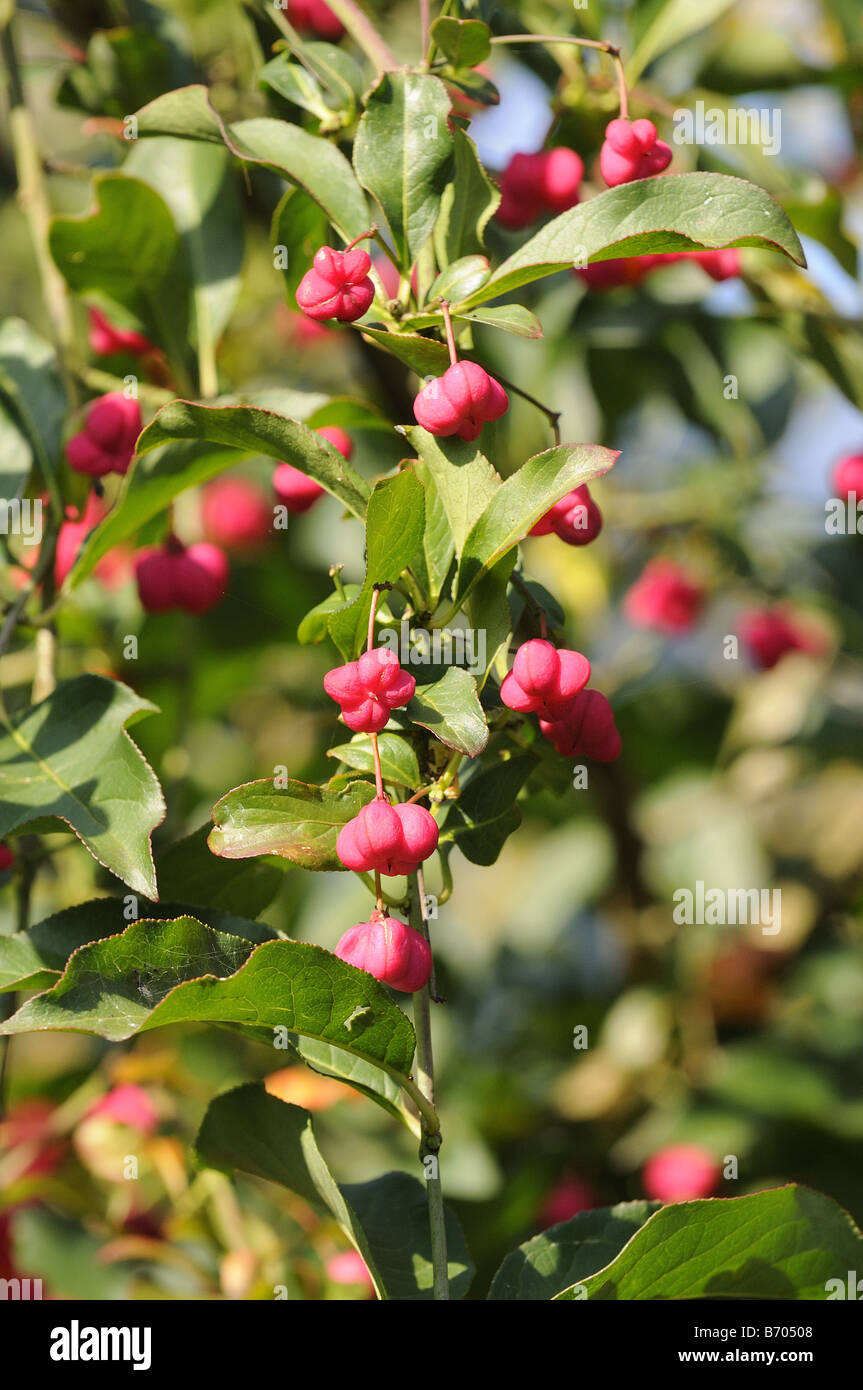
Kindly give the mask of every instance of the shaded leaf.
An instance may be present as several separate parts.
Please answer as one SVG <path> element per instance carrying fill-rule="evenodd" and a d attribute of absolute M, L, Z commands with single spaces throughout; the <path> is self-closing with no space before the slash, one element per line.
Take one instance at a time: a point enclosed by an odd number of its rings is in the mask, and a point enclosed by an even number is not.
<path fill-rule="evenodd" d="M 683 1202 L 665 1206 L 655 1213 L 607 1267 L 581 1282 L 589 1300 L 720 1298 L 827 1299 L 829 1279 L 847 1280 L 847 1270 L 858 1268 L 863 1250 L 863 1237 L 848 1214 L 831 1199 L 809 1188 L 793 1185 L 737 1198 Z M 583 1296 L 569 1289 L 557 1297 L 567 1300 Z"/>
<path fill-rule="evenodd" d="M 156 880 L 149 835 L 165 816 L 165 805 L 157 778 L 126 732 L 126 725 L 157 709 L 121 683 L 91 674 L 61 682 L 43 701 L 10 720 L 0 709 L 0 837 L 38 817 L 57 817 L 68 823 L 96 860 L 137 891 L 156 899 Z"/>
<path fill-rule="evenodd" d="M 366 1183 L 338 1186 L 318 1149 L 308 1112 L 270 1096 L 259 1083 L 238 1088 L 212 1101 L 198 1136 L 197 1149 L 203 1162 L 229 1171 L 236 1169 L 276 1182 L 301 1196 L 319 1215 L 333 1217 L 365 1261 L 381 1299 L 431 1299 L 433 1286 L 427 1200 L 422 1182 L 405 1173 L 390 1173 Z M 472 1270 L 459 1227 L 447 1212 L 447 1237 L 451 1294 L 454 1299 L 463 1296 L 469 1286 Z"/>
<path fill-rule="evenodd" d="M 655 1202 L 635 1201 L 621 1203 L 611 1207 L 585 1211 L 537 1235 L 506 1256 L 492 1282 L 488 1297 L 494 1301 L 548 1300 L 572 1285 L 579 1283 L 610 1263 L 659 1205 Z"/>

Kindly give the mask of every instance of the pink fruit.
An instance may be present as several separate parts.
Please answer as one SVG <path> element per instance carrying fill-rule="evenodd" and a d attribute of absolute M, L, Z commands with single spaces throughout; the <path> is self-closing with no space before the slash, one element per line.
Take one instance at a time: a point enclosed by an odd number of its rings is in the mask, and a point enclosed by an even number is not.
<path fill-rule="evenodd" d="M 83 429 L 69 440 L 65 448 L 71 468 L 94 477 L 101 477 L 112 472 L 125 474 L 134 454 L 135 444 L 143 426 L 138 400 L 128 398 L 120 392 L 112 392 L 94 401 L 90 406 Z"/>
<path fill-rule="evenodd" d="M 533 223 L 545 212 L 557 214 L 575 206 L 579 199 L 579 187 L 584 171 L 583 162 L 575 151 L 563 146 L 533 154 L 519 153 L 513 155 L 501 178 L 501 202 L 496 215 L 501 224 L 512 229 L 520 229 Z"/>
<path fill-rule="evenodd" d="M 548 719 L 562 718 L 573 699 L 586 684 L 590 677 L 590 663 L 582 654 L 566 649 L 557 649 L 545 639 L 531 639 L 519 648 L 511 671 L 501 684 L 501 699 L 506 706 L 520 712 L 536 712 Z"/>
<path fill-rule="evenodd" d="M 707 250 L 700 252 L 684 253 L 685 256 L 697 261 L 710 276 L 718 282 L 739 276 L 741 272 L 741 263 L 740 252 L 736 247 L 723 250 Z"/>
<path fill-rule="evenodd" d="M 563 146 L 559 146 L 545 152 L 544 159 L 540 174 L 540 185 L 543 201 L 549 211 L 558 214 L 576 205 L 579 200 L 578 193 L 580 184 L 584 174 L 584 165 L 579 155 L 573 150 Z"/>
<path fill-rule="evenodd" d="M 501 201 L 496 214 L 497 220 L 510 229 L 517 230 L 529 225 L 538 219 L 543 211 L 541 185 L 543 157 L 541 153 L 516 153 L 511 158 L 500 180 Z"/>
<path fill-rule="evenodd" d="M 414 412 L 417 422 L 433 435 L 444 437 L 456 435 L 468 442 L 477 438 L 485 422 L 498 419 L 507 410 L 509 402 L 505 390 L 480 365 L 470 362 L 456 362 L 440 377 L 426 385 L 415 399 Z"/>
<path fill-rule="evenodd" d="M 159 1113 L 148 1093 L 142 1088 L 132 1083 L 125 1083 L 115 1087 L 94 1104 L 88 1111 L 88 1115 L 98 1115 L 109 1118 L 115 1122 L 146 1133 L 151 1133 L 158 1127 Z"/>
<path fill-rule="evenodd" d="M 288 0 L 287 10 L 290 22 L 301 34 L 312 34 L 322 39 L 333 41 L 338 40 L 345 32 L 342 23 L 329 7 L 321 0 Z"/>
<path fill-rule="evenodd" d="M 530 535 L 541 536 L 553 533 L 570 545 L 584 545 L 595 539 L 602 529 L 602 514 L 591 497 L 586 484 L 572 491 L 552 507 L 531 530 Z"/>
<path fill-rule="evenodd" d="M 346 460 L 350 460 L 354 448 L 352 439 L 345 430 L 337 426 L 325 426 L 315 431 L 336 449 Z"/>
<path fill-rule="evenodd" d="M 368 922 L 357 924 L 344 934 L 335 948 L 335 955 L 351 964 L 366 971 L 382 982 L 403 993 L 413 993 L 426 985 L 432 970 L 432 955 L 428 942 L 420 933 L 397 919 L 379 917 Z"/>
<path fill-rule="evenodd" d="M 174 537 L 170 537 L 163 547 L 142 551 L 136 559 L 135 570 L 140 601 L 145 610 L 151 613 L 181 610 L 193 615 L 199 615 L 213 607 L 223 597 L 229 577 L 229 565 L 224 552 L 210 542 L 200 542 L 186 547 Z"/>
<path fill-rule="evenodd" d="M 703 607 L 706 596 L 705 588 L 695 581 L 671 559 L 659 558 L 650 562 L 625 597 L 623 606 L 627 617 L 636 626 L 653 628 L 671 635 L 678 635 L 687 631 L 693 626 Z"/>
<path fill-rule="evenodd" d="M 204 491 L 202 501 L 202 517 L 204 529 L 209 540 L 218 545 L 241 548 L 253 547 L 271 538 L 273 517 L 266 498 L 256 485 L 244 479 L 224 478 L 208 484 Z"/>
<path fill-rule="evenodd" d="M 325 494 L 325 489 L 302 471 L 287 463 L 280 463 L 273 473 L 273 486 L 279 502 L 284 504 L 290 514 L 304 514 Z"/>
<path fill-rule="evenodd" d="M 135 331 L 119 328 L 112 324 L 102 312 L 91 306 L 88 310 L 90 348 L 95 355 L 102 356 L 123 352 L 138 356 L 146 356 L 157 351 L 154 344 L 143 335 Z"/>
<path fill-rule="evenodd" d="M 388 876 L 411 874 L 437 847 L 439 833 L 437 823 L 427 810 L 415 804 L 400 803 L 392 806 L 387 800 L 378 798 L 362 808 L 358 815 L 344 826 L 337 839 L 337 856 L 346 868 L 359 872 L 377 871 Z"/>
<path fill-rule="evenodd" d="M 0 841 L 0 872 L 4 872 L 11 868 L 15 861 L 15 856 L 12 850 Z"/>
<path fill-rule="evenodd" d="M 342 708 L 342 716 L 346 724 L 356 732 L 376 733 L 381 731 L 388 721 L 393 708 L 407 704 L 413 696 L 415 688 L 415 678 L 400 668 L 397 656 L 389 648 L 377 648 L 363 654 L 358 660 L 332 670 L 324 677 L 324 689 Z"/>
<path fill-rule="evenodd" d="M 645 1193 L 649 1198 L 666 1203 L 678 1202 L 709 1197 L 716 1191 L 721 1175 L 721 1166 L 705 1149 L 693 1144 L 683 1144 L 663 1149 L 652 1156 L 644 1166 L 642 1181 Z"/>
<path fill-rule="evenodd" d="M 568 1175 L 560 1180 L 547 1194 L 540 1209 L 540 1221 L 543 1228 L 558 1224 L 571 1219 L 583 1211 L 595 1208 L 598 1204 L 597 1194 L 591 1185 L 574 1175 Z"/>
<path fill-rule="evenodd" d="M 326 1265 L 326 1272 L 328 1277 L 332 1282 L 343 1285 L 359 1284 L 366 1286 L 370 1289 L 374 1288 L 373 1281 L 365 1262 L 359 1252 L 351 1250 L 343 1252 L 331 1258 Z"/>
<path fill-rule="evenodd" d="M 632 122 L 621 117 L 611 121 L 606 128 L 605 139 L 600 154 L 600 171 L 607 184 L 612 187 L 658 174 L 668 167 L 672 158 L 671 148 L 664 142 L 658 139 L 655 124 L 643 118 Z"/>
<path fill-rule="evenodd" d="M 551 721 L 540 719 L 540 729 L 561 755 L 568 758 L 583 757 L 602 762 L 614 761 L 620 756 L 622 746 L 610 704 L 605 696 L 595 690 L 582 690 L 574 698 L 561 717 Z"/>
<path fill-rule="evenodd" d="M 772 669 L 788 652 L 797 651 L 814 655 L 821 655 L 827 648 L 826 635 L 809 624 L 787 607 L 779 606 L 771 609 L 754 609 L 743 615 L 739 624 L 740 633 L 749 651 L 754 663 L 763 669 Z"/>
<path fill-rule="evenodd" d="M 363 316 L 369 308 L 374 297 L 374 286 L 368 275 L 372 260 L 366 251 L 358 247 L 342 252 L 323 246 L 315 255 L 312 268 L 303 276 L 296 294 L 297 303 L 301 310 L 312 319 L 321 321 L 335 318 L 339 322 L 352 322 Z"/>
<path fill-rule="evenodd" d="M 833 474 L 833 487 L 837 496 L 847 501 L 849 495 L 853 493 L 858 499 L 863 499 L 863 453 L 846 455 L 840 458 L 835 466 Z"/>

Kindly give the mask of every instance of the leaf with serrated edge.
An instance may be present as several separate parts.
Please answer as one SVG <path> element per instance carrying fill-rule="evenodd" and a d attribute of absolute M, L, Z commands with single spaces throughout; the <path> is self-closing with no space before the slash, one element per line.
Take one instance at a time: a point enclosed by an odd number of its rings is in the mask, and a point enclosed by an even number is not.
<path fill-rule="evenodd" d="M 158 708 L 121 683 L 96 675 L 83 675 L 60 683 L 44 700 L 10 720 L 0 708 L 0 838 L 37 817 L 55 816 L 68 824 L 96 860 L 135 891 L 153 899 L 158 895 L 149 836 L 165 815 L 165 804 L 157 777 L 126 731 L 126 726 Z"/>
<path fill-rule="evenodd" d="M 72 955 L 60 980 L 50 989 L 28 1000 L 0 1029 L 5 1035 L 33 1031 L 73 1031 L 90 1033 L 116 1042 L 157 1027 L 190 1022 L 224 1023 L 256 1029 L 277 1027 L 339 1047 L 388 1071 L 410 1094 L 416 1090 L 409 1076 L 416 1040 L 411 1022 L 372 976 L 348 964 L 318 945 L 281 940 L 256 945 L 231 935 L 215 932 L 190 916 L 168 921 L 137 920 L 119 935 L 82 947 Z"/>
<path fill-rule="evenodd" d="M 563 269 L 612 258 L 687 250 L 719 249 L 734 246 L 752 246 L 781 251 L 798 264 L 805 265 L 805 257 L 794 229 L 782 209 L 761 189 L 743 179 L 719 174 L 695 173 L 640 180 L 608 190 L 553 219 L 503 263 L 486 283 L 459 307 L 463 310 L 493 299 L 510 290 Z"/>
<path fill-rule="evenodd" d="M 80 947 L 119 933 L 129 925 L 126 900 L 112 897 L 94 899 L 59 911 L 24 931 L 0 937 L 0 991 L 45 989 L 52 985 L 63 972 L 71 955 Z M 191 914 L 216 931 L 240 937 L 250 942 L 259 943 L 274 938 L 275 933 L 268 927 L 218 908 L 203 907 L 175 901 L 164 901 L 155 906 L 147 904 L 147 919 L 165 920 Z"/>
<path fill-rule="evenodd" d="M 245 858 L 263 854 L 278 854 L 305 868 L 319 870 L 342 869 L 335 850 L 338 833 L 374 795 L 374 788 L 366 782 L 354 782 L 343 790 L 333 790 L 289 779 L 286 788 L 276 788 L 270 778 L 241 785 L 228 793 L 213 808 L 214 829 L 209 836 L 209 844 L 214 853 L 229 858 Z"/>

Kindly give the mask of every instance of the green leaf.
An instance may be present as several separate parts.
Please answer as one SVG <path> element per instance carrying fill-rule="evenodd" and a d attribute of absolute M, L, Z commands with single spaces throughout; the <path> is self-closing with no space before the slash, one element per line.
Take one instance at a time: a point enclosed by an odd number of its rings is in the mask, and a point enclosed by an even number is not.
<path fill-rule="evenodd" d="M 635 1201 L 579 1213 L 574 1218 L 554 1226 L 521 1245 L 504 1259 L 493 1280 L 488 1296 L 491 1301 L 548 1301 L 567 1288 L 582 1281 L 608 1265 L 660 1204 L 655 1202 Z"/>
<path fill-rule="evenodd" d="M 62 430 L 68 407 L 53 348 L 22 320 L 9 317 L 0 326 L 0 392 L 31 449 L 46 483 L 53 484 L 60 459 Z M 19 440 L 13 440 L 7 428 L 3 439 L 11 445 L 11 453 L 3 452 L 3 468 L 19 476 L 25 461 Z M 4 489 L 6 497 L 11 498 L 16 493 Z"/>
<path fill-rule="evenodd" d="M 253 118 L 228 127 L 210 105 L 206 87 L 194 85 L 166 93 L 136 112 L 140 136 L 171 135 L 213 143 L 224 143 L 233 154 L 244 161 L 265 165 L 304 189 L 324 210 L 335 228 L 348 242 L 369 228 L 370 220 L 366 199 L 346 158 L 334 144 L 283 121 L 265 117 Z"/>
<path fill-rule="evenodd" d="M 271 238 L 274 248 L 285 247 L 287 264 L 281 270 L 288 296 L 294 296 L 302 278 L 311 267 L 316 252 L 327 240 L 329 224 L 326 215 L 316 202 L 300 188 L 290 188 L 279 202 L 273 216 Z"/>
<path fill-rule="evenodd" d="M 206 824 L 191 834 L 169 846 L 155 857 L 161 893 L 165 896 L 198 908 L 212 908 L 249 918 L 256 918 L 276 897 L 284 881 L 286 866 L 280 862 L 229 860 L 215 855 L 208 846 L 208 838 L 213 826 Z M 213 925 L 205 913 L 202 919 Z"/>
<path fill-rule="evenodd" d="M 383 732 L 378 735 L 378 748 L 383 778 L 386 783 L 415 790 L 420 786 L 420 774 L 416 755 L 410 743 L 397 734 Z M 371 740 L 367 734 L 359 734 L 348 743 L 328 749 L 327 756 L 334 758 L 352 768 L 372 774 L 375 769 Z"/>
<path fill-rule="evenodd" d="M 421 551 L 411 561 L 412 569 L 428 599 L 430 611 L 434 611 L 440 600 L 455 554 L 454 543 L 451 528 L 437 487 L 426 464 L 419 460 L 414 468 L 425 490 L 425 526 Z"/>
<path fill-rule="evenodd" d="M 458 68 L 472 68 L 485 61 L 491 54 L 490 33 L 488 26 L 480 21 L 472 19 L 460 20 L 446 15 L 437 19 L 431 27 L 431 36 L 437 45 L 454 66 Z"/>
<path fill-rule="evenodd" d="M 158 780 L 124 728 L 157 708 L 121 683 L 89 674 L 61 682 L 45 700 L 11 720 L 0 710 L 0 838 L 37 817 L 57 817 L 68 823 L 96 860 L 138 892 L 154 900 L 158 896 L 149 836 L 165 815 L 165 806 Z"/>
<path fill-rule="evenodd" d="M 680 42 L 712 24 L 734 4 L 736 0 L 665 0 L 664 4 L 650 12 L 646 28 L 639 34 L 635 51 L 626 66 L 626 80 L 630 88 L 636 83 L 646 68 L 658 57 Z"/>
<path fill-rule="evenodd" d="M 90 574 L 99 560 L 119 543 L 133 535 L 155 517 L 160 516 L 179 494 L 191 487 L 207 482 L 242 460 L 264 451 L 279 459 L 279 423 L 286 410 L 301 419 L 322 415 L 328 398 L 319 394 L 277 390 L 255 393 L 254 401 L 259 402 L 258 415 L 240 414 L 240 427 L 249 427 L 255 442 L 250 438 L 247 447 L 231 442 L 214 443 L 188 438 L 155 447 L 154 435 L 145 430 L 139 440 L 151 451 L 143 458 L 139 453 L 124 480 L 117 501 L 108 516 L 88 537 L 66 582 L 72 589 Z M 344 477 L 354 479 L 357 497 L 368 485 L 348 468 Z M 181 410 L 179 425 L 191 432 L 200 426 L 196 419 L 189 420 Z M 259 417 L 269 405 L 274 419 L 262 425 Z M 296 441 L 297 434 L 293 427 L 283 439 Z M 255 431 L 265 430 L 267 438 L 263 443 Z M 253 403 L 234 408 L 252 412 Z M 293 460 L 298 464 L 307 456 L 301 452 Z M 178 419 L 176 411 L 168 415 L 168 422 Z M 315 449 L 324 442 L 314 435 Z M 301 451 L 307 440 L 305 434 L 301 441 Z M 355 503 L 364 511 L 361 500 Z"/>
<path fill-rule="evenodd" d="M 847 1270 L 859 1268 L 863 1249 L 863 1237 L 850 1217 L 832 1199 L 803 1186 L 791 1185 L 738 1198 L 701 1200 L 667 1205 L 654 1214 L 605 1269 L 580 1282 L 589 1300 L 741 1298 L 825 1300 L 829 1297 L 828 1280 L 847 1281 Z M 568 1289 L 557 1296 L 563 1300 L 585 1297 L 578 1290 Z"/>
<path fill-rule="evenodd" d="M 711 173 L 690 173 L 636 181 L 606 191 L 553 219 L 503 263 L 481 289 L 474 292 L 460 308 L 470 308 L 536 279 L 579 264 L 620 257 L 694 249 L 717 249 L 732 246 L 751 246 L 781 251 L 798 264 L 806 265 L 798 237 L 784 212 L 763 190 L 743 179 Z"/>
<path fill-rule="evenodd" d="M 388 352 L 406 365 L 419 376 L 441 375 L 449 365 L 449 355 L 446 345 L 439 341 L 410 332 L 395 332 L 363 326 L 361 330 L 364 338 Z"/>
<path fill-rule="evenodd" d="M 244 250 L 244 234 L 241 204 L 235 176 L 227 150 L 212 146 L 200 148 L 185 139 L 165 138 L 136 142 L 123 169 L 152 187 L 166 202 L 183 243 L 190 271 L 197 346 L 212 356 L 233 310 L 239 290 Z"/>
<path fill-rule="evenodd" d="M 515 335 L 531 339 L 538 339 L 543 337 L 542 325 L 536 315 L 524 306 L 516 304 L 509 304 L 499 306 L 478 308 L 463 315 L 454 313 L 455 318 L 487 325 Z"/>
<path fill-rule="evenodd" d="M 424 73 L 385 73 L 368 98 L 366 108 L 358 126 L 354 143 L 354 167 L 361 184 L 377 199 L 389 226 L 401 265 L 406 268 L 413 262 L 433 230 L 452 162 L 453 142 L 448 123 L 450 104 L 445 87 L 437 78 Z"/>
<path fill-rule="evenodd" d="M 405 436 L 433 478 L 452 532 L 456 554 L 460 555 L 468 533 L 502 484 L 500 476 L 474 443 L 468 443 L 455 438 L 440 438 L 432 435 L 417 425 L 404 428 Z"/>
<path fill-rule="evenodd" d="M 61 979 L 49 990 L 28 1000 L 0 1029 L 0 1033 L 14 1034 L 31 1031 L 85 1031 L 116 1042 L 157 1027 L 190 1022 L 229 1024 L 254 1030 L 277 1027 L 340 1047 L 386 1070 L 412 1093 L 410 1070 L 416 1039 L 408 1018 L 391 1000 L 384 987 L 373 978 L 320 947 L 291 941 L 269 941 L 257 946 L 228 934 L 216 932 L 190 916 L 166 922 L 142 920 L 131 924 L 122 934 L 82 947 L 71 958 Z"/>
<path fill-rule="evenodd" d="M 348 584 L 343 586 L 344 594 L 335 591 L 324 600 L 309 611 L 300 622 L 297 632 L 298 641 L 302 644 L 312 644 L 322 642 L 328 635 L 328 625 L 329 617 L 344 606 L 346 597 L 351 600 L 357 597 L 362 589 L 359 584 Z"/>
<path fill-rule="evenodd" d="M 526 537 L 533 526 L 555 503 L 575 488 L 605 473 L 619 456 L 617 452 L 600 446 L 567 444 L 555 447 L 527 460 L 518 471 L 503 482 L 473 525 L 464 543 L 456 583 L 456 602 L 463 602 L 481 575 L 514 546 Z"/>
<path fill-rule="evenodd" d="M 338 129 L 342 124 L 341 116 L 336 113 L 335 106 L 331 107 L 325 98 L 321 85 L 316 76 L 299 63 L 291 60 L 287 54 L 282 53 L 268 63 L 260 70 L 259 79 L 286 100 L 317 117 L 321 123 L 321 129 Z"/>
<path fill-rule="evenodd" d="M 137 458 L 123 480 L 117 502 L 103 522 L 88 535 L 65 582 L 65 588 L 74 589 L 90 575 L 99 561 L 119 544 L 132 536 L 154 518 L 160 516 L 175 498 L 186 489 L 209 480 L 236 464 L 240 456 L 236 450 L 213 445 L 192 442 L 175 444 L 155 451 L 146 458 Z"/>
<path fill-rule="evenodd" d="M 417 1112 L 404 1091 L 392 1077 L 375 1065 L 354 1056 L 337 1047 L 311 1039 L 299 1037 L 293 1041 L 298 1058 L 316 1072 L 342 1081 L 372 1100 L 390 1115 L 401 1122 L 415 1137 L 420 1138 L 421 1128 Z"/>
<path fill-rule="evenodd" d="M 96 899 L 61 910 L 24 931 L 0 937 L 0 991 L 43 989 L 52 985 L 64 971 L 73 952 L 86 945 L 121 933 L 130 925 L 129 908 L 126 900 L 110 897 Z M 219 909 L 195 907 L 195 912 L 206 925 L 214 930 L 258 943 L 271 939 L 274 934 L 270 928 Z M 147 920 L 156 919 L 163 921 L 188 915 L 190 904 L 177 901 L 162 901 L 157 906 L 147 903 Z"/>
<path fill-rule="evenodd" d="M 450 667 L 442 679 L 430 685 L 417 686 L 415 695 L 408 706 L 408 717 L 414 722 L 428 729 L 445 745 L 470 757 L 476 757 L 488 743 L 489 731 L 478 697 L 476 679 L 460 667 Z"/>
<path fill-rule="evenodd" d="M 275 787 L 271 778 L 240 785 L 219 800 L 213 810 L 214 828 L 208 841 L 213 853 L 231 859 L 242 859 L 264 854 L 277 854 L 302 867 L 317 870 L 342 869 L 335 850 L 338 832 L 374 795 L 374 788 L 366 782 L 353 782 L 342 790 L 306 784 L 290 778 L 285 789 Z"/>
<path fill-rule="evenodd" d="M 137 441 L 140 456 L 161 445 L 180 440 L 188 440 L 229 446 L 246 454 L 259 453 L 291 464 L 310 476 L 361 519 L 365 516 L 368 485 L 336 450 L 302 422 L 258 407 L 243 405 L 234 406 L 204 405 L 178 400 L 163 406 Z"/>
<path fill-rule="evenodd" d="M 445 266 L 461 257 L 484 251 L 484 231 L 500 202 L 500 193 L 497 187 L 489 178 L 480 160 L 474 142 L 457 126 L 453 131 L 454 169 L 452 181 L 447 184 L 442 197 L 440 211 L 434 230 L 434 245 L 438 264 Z"/>
<path fill-rule="evenodd" d="M 334 1218 L 366 1262 L 380 1299 L 418 1300 L 432 1298 L 432 1275 L 427 1197 L 421 1181 L 404 1173 L 390 1173 L 366 1183 L 338 1186 L 318 1149 L 308 1112 L 272 1097 L 260 1083 L 242 1086 L 211 1102 L 198 1136 L 197 1149 L 203 1162 L 226 1171 L 240 1170 L 282 1185 L 303 1198 L 320 1215 Z M 469 1286 L 472 1270 L 459 1227 L 450 1213 L 446 1212 L 449 1271 L 451 1297 L 461 1298 Z"/>
<path fill-rule="evenodd" d="M 145 181 L 118 173 L 101 176 L 94 185 L 96 208 L 83 216 L 56 218 L 50 226 L 49 241 L 52 257 L 72 290 L 80 294 L 96 292 L 133 313 L 163 346 L 171 359 L 184 360 L 188 304 L 188 280 L 183 272 L 184 250 L 174 218 L 164 198 Z"/>
<path fill-rule="evenodd" d="M 375 584 L 396 583 L 422 543 L 424 524 L 424 490 L 411 468 L 405 468 L 394 476 L 378 481 L 369 500 L 366 519 L 366 575 L 360 594 L 329 618 L 328 627 L 332 639 L 346 661 L 353 660 L 365 644 Z"/>
<path fill-rule="evenodd" d="M 521 825 L 521 812 L 515 801 L 527 778 L 536 766 L 536 759 L 525 755 L 498 762 L 473 774 L 462 790 L 458 801 L 451 806 L 444 828 L 447 837 L 452 838 L 469 862 L 487 866 L 495 863 L 506 840 Z"/>
<path fill-rule="evenodd" d="M 437 277 L 431 287 L 428 297 L 430 302 L 441 299 L 457 303 L 485 283 L 491 273 L 487 257 L 480 255 L 472 255 L 463 257 L 449 264 Z"/>
<path fill-rule="evenodd" d="M 485 668 L 478 676 L 478 684 L 481 691 L 502 649 L 508 648 L 513 629 L 513 620 L 509 598 L 509 585 L 518 555 L 517 548 L 503 554 L 499 561 L 483 573 L 474 586 L 466 604 L 466 611 L 470 626 L 475 631 L 485 631 Z"/>

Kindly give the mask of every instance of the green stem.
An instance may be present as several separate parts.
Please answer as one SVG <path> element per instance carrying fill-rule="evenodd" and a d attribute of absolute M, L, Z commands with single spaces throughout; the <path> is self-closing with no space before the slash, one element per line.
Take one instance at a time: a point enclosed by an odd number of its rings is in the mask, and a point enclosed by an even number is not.
<path fill-rule="evenodd" d="M 421 1120 L 420 1158 L 425 1170 L 428 1199 L 433 1273 L 433 1298 L 438 1301 L 449 1301 L 449 1286 L 445 1217 L 438 1159 L 441 1142 L 440 1127 L 430 1133 L 424 1113 Z M 417 1038 L 417 1084 L 427 1103 L 434 1109 L 434 1069 L 430 1012 L 432 1002 L 429 983 L 413 995 L 414 1024 Z M 429 940 L 422 869 L 417 869 L 411 901 L 411 924 Z"/>
<path fill-rule="evenodd" d="M 592 40 L 574 36 L 521 34 L 517 35 L 493 36 L 490 40 L 491 45 L 499 45 L 531 43 L 575 45 L 594 49 L 605 53 L 613 59 L 617 74 L 620 114 L 623 119 L 628 119 L 628 99 L 625 74 L 618 47 L 607 40 Z"/>

